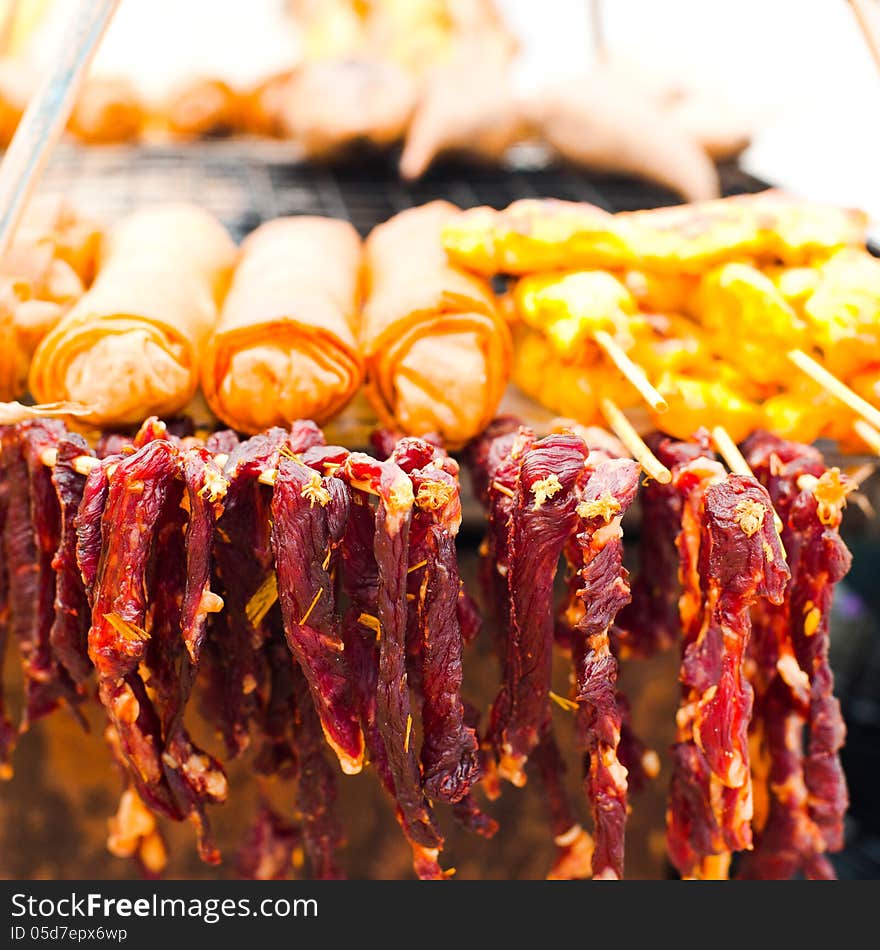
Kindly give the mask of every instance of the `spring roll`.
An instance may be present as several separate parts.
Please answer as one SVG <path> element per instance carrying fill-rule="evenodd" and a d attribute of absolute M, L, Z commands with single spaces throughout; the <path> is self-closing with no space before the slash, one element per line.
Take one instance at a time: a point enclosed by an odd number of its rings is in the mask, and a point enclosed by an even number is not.
<path fill-rule="evenodd" d="M 92 406 L 87 422 L 100 426 L 133 424 L 152 414 L 171 415 L 183 408 L 195 393 L 198 382 L 198 358 L 217 322 L 218 308 L 227 287 L 236 256 L 236 248 L 223 226 L 209 213 L 187 204 L 170 204 L 139 211 L 125 218 L 106 238 L 96 280 L 88 292 L 43 340 L 34 356 L 29 379 L 31 392 L 40 403 L 67 400 Z"/>
<path fill-rule="evenodd" d="M 21 396 L 26 388 L 28 372 L 33 354 L 40 341 L 57 323 L 82 295 L 93 271 L 100 235 L 97 225 L 80 216 L 68 203 L 58 197 L 40 196 L 29 205 L 25 218 L 17 230 L 15 242 L 0 262 L 0 400 L 7 401 Z"/>
<path fill-rule="evenodd" d="M 401 213 L 373 230 L 366 243 L 365 277 L 367 285 L 362 340 L 368 375 L 367 393 L 382 421 L 412 435 L 439 434 L 449 448 L 459 447 L 481 431 L 494 415 L 509 376 L 511 360 L 511 337 L 488 282 L 458 269 L 448 261 L 441 242 L 441 230 L 458 212 L 451 203 L 436 201 Z"/>
<path fill-rule="evenodd" d="M 362 250 L 360 237 L 348 222 L 327 218 L 303 216 L 277 219 L 261 226 L 247 238 L 215 333 L 211 336 L 202 367 L 202 387 L 209 405 L 220 419 L 239 431 L 251 433 L 306 417 L 323 424 L 339 412 L 358 390 L 364 373 L 358 348 L 359 292 Z"/>

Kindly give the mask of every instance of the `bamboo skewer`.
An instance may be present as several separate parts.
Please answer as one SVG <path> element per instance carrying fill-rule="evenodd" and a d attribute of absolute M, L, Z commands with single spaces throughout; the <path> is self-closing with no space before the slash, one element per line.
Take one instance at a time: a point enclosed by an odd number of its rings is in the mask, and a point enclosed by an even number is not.
<path fill-rule="evenodd" d="M 13 425 L 29 419 L 56 416 L 83 416 L 92 411 L 92 407 L 77 403 L 63 401 L 32 406 L 28 406 L 18 402 L 0 402 L 0 425 Z"/>
<path fill-rule="evenodd" d="M 858 419 L 853 424 L 853 430 L 862 440 L 875 455 L 880 455 L 880 432 L 862 419 Z"/>
<path fill-rule="evenodd" d="M 672 477 L 670 470 L 660 462 L 640 436 L 622 411 L 613 400 L 603 396 L 599 402 L 601 411 L 609 426 L 634 458 L 641 466 L 647 475 L 661 484 L 670 484 Z"/>
<path fill-rule="evenodd" d="M 713 444 L 732 473 L 748 477 L 754 477 L 754 474 L 735 442 L 725 428 L 721 426 L 714 426 L 711 431 Z"/>
<path fill-rule="evenodd" d="M 661 413 L 668 411 L 668 403 L 664 396 L 652 385 L 643 369 L 630 358 L 611 335 L 605 330 L 598 329 L 593 332 L 593 338 L 620 371 L 639 393 L 654 412 Z"/>
<path fill-rule="evenodd" d="M 880 429 L 880 409 L 876 408 L 856 393 L 804 351 L 797 349 L 792 349 L 787 355 L 790 361 L 829 394 L 840 401 L 876 429 Z"/>

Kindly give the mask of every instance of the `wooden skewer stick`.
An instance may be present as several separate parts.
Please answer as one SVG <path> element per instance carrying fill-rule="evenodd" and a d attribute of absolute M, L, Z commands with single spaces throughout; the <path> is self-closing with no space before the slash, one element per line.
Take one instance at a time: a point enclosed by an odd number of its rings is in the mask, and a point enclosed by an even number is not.
<path fill-rule="evenodd" d="M 29 419 L 57 416 L 85 416 L 94 410 L 92 406 L 72 402 L 62 401 L 63 402 L 46 403 L 32 406 L 28 406 L 18 402 L 0 402 L 0 425 L 13 425 Z"/>
<path fill-rule="evenodd" d="M 851 389 L 814 359 L 802 350 L 794 349 L 787 354 L 790 361 L 828 393 L 850 408 L 854 412 L 876 429 L 880 429 L 880 409 L 872 405 Z"/>
<path fill-rule="evenodd" d="M 100 460 L 96 457 L 85 455 L 74 458 L 72 465 L 73 469 L 80 475 L 87 476 L 95 468 L 100 464 Z M 57 461 L 57 449 L 51 447 L 46 449 L 41 453 L 40 460 L 42 464 L 48 467 L 54 467 Z"/>
<path fill-rule="evenodd" d="M 68 29 L 64 32 L 60 47 L 56 52 L 51 70 L 40 85 L 25 111 L 0 167 L 0 257 L 6 254 L 33 189 L 47 161 L 53 147 L 64 130 L 98 44 L 120 0 L 79 0 Z"/>
<path fill-rule="evenodd" d="M 721 426 L 714 426 L 711 431 L 711 436 L 716 448 L 731 472 L 744 476 L 754 478 L 754 473 L 732 438 L 725 428 Z M 774 510 L 774 521 L 777 532 L 781 533 L 783 529 L 783 523 L 777 512 Z"/>
<path fill-rule="evenodd" d="M 850 4 L 876 65 L 880 70 L 880 13 L 875 2 L 871 0 L 850 0 Z"/>
<path fill-rule="evenodd" d="M 607 331 L 599 329 L 594 331 L 593 338 L 619 370 L 640 394 L 655 413 L 665 413 L 668 409 L 668 403 L 664 396 L 651 384 L 642 368 L 634 362 L 630 358 L 611 335 Z"/>
<path fill-rule="evenodd" d="M 880 431 L 874 428 L 862 419 L 858 419 L 853 424 L 853 430 L 862 440 L 874 454 L 880 455 Z"/>
<path fill-rule="evenodd" d="M 748 477 L 754 477 L 754 474 L 735 442 L 725 428 L 721 426 L 714 426 L 711 431 L 711 436 L 716 448 L 731 472 Z"/>
<path fill-rule="evenodd" d="M 599 401 L 600 409 L 609 426 L 633 457 L 641 466 L 647 475 L 661 484 L 670 484 L 672 477 L 670 470 L 660 462 L 641 438 L 625 415 L 613 400 L 603 396 Z"/>

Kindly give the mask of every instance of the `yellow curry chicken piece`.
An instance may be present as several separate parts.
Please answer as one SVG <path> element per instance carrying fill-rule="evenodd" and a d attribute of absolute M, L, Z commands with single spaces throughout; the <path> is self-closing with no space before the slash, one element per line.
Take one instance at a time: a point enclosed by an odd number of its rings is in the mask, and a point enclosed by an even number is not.
<path fill-rule="evenodd" d="M 589 380 L 589 372 L 586 367 L 564 362 L 543 337 L 535 331 L 522 330 L 516 333 L 512 374 L 513 382 L 526 394 L 554 412 L 584 424 L 594 422 L 598 415 L 598 397 Z"/>
<path fill-rule="evenodd" d="M 742 371 L 744 375 L 761 384 L 774 384 L 788 377 L 792 370 L 786 355 L 790 349 L 802 347 L 807 341 L 807 327 L 779 292 L 771 279 L 749 264 L 729 263 L 710 271 L 701 282 L 696 298 L 700 321 L 710 333 L 717 353 Z"/>
<path fill-rule="evenodd" d="M 619 277 L 633 296 L 640 310 L 649 313 L 685 313 L 691 311 L 693 295 L 699 284 L 699 279 L 696 275 L 684 274 L 664 274 L 638 269 L 630 269 L 620 273 Z"/>
<path fill-rule="evenodd" d="M 521 326 L 515 333 L 513 381 L 522 391 L 554 412 L 584 424 L 604 424 L 599 409 L 599 398 L 611 398 L 620 408 L 641 407 L 641 398 L 624 376 L 611 365 L 563 358 L 550 344 L 542 334 Z"/>
<path fill-rule="evenodd" d="M 697 274 L 725 262 L 746 261 L 770 264 L 780 262 L 792 266 L 799 266 L 825 257 L 842 247 L 864 244 L 868 219 L 860 212 L 807 202 L 775 190 L 742 196 L 617 215 L 620 225 L 632 227 L 631 240 L 637 256 L 647 270 Z"/>
<path fill-rule="evenodd" d="M 621 268 L 637 263 L 627 227 L 621 226 L 614 215 L 590 204 L 549 199 L 522 199 L 499 211 L 489 207 L 476 207 L 462 212 L 443 229 L 443 243 L 449 257 L 460 266 L 486 276 L 501 274 L 519 275 L 575 268 Z"/>
<path fill-rule="evenodd" d="M 780 392 L 772 396 L 763 403 L 764 422 L 762 427 L 785 439 L 809 443 L 826 434 L 836 415 L 847 415 L 846 410 L 812 384 L 808 387 L 801 387 Z"/>
<path fill-rule="evenodd" d="M 681 373 L 698 372 L 712 360 L 712 351 L 703 329 L 693 321 L 679 314 L 651 313 L 644 314 L 632 347 L 628 352 L 629 357 L 646 372 L 650 378 L 657 378 L 664 373 Z"/>
<path fill-rule="evenodd" d="M 721 379 L 684 376 L 668 373 L 659 380 L 657 387 L 667 400 L 669 407 L 667 412 L 653 416 L 656 427 L 679 439 L 689 439 L 702 426 L 724 426 L 735 442 L 743 441 L 752 431 L 760 426 L 762 421 L 761 407 L 756 403 L 742 396 Z"/>
<path fill-rule="evenodd" d="M 637 313 L 635 301 L 625 286 L 611 274 L 603 271 L 580 271 L 564 274 L 535 275 L 521 279 L 513 292 L 517 314 L 527 325 L 544 333 L 558 353 L 569 357 L 581 352 L 591 343 L 594 334 L 601 330 L 610 333 L 625 350 L 633 344 L 631 325 Z"/>
<path fill-rule="evenodd" d="M 862 371 L 871 364 L 880 361 L 880 262 L 865 251 L 846 249 L 835 254 L 817 268 L 818 281 L 814 291 L 802 302 L 801 311 L 809 325 L 816 343 L 822 350 L 825 364 L 830 371 L 845 378 Z"/>

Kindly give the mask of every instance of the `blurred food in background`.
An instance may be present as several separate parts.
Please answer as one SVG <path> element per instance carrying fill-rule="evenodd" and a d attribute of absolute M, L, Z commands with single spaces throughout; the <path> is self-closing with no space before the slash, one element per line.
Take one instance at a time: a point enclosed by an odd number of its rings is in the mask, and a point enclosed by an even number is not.
<path fill-rule="evenodd" d="M 124 0 L 69 124 L 70 133 L 85 144 L 163 142 L 241 134 L 277 136 L 291 141 L 291 157 L 333 161 L 355 150 L 385 151 L 401 145 L 400 172 L 407 179 L 420 177 L 438 157 L 451 154 L 497 165 L 519 143 L 541 144 L 546 154 L 576 166 L 633 175 L 655 181 L 689 200 L 718 196 L 718 181 L 712 160 L 732 157 L 748 144 L 750 128 L 743 120 L 721 118 L 725 108 L 697 86 L 665 83 L 646 75 L 637 77 L 619 63 L 605 62 L 590 70 L 587 57 L 564 82 L 548 80 L 524 91 L 517 81 L 522 48 L 529 38 L 517 36 L 493 0 L 298 0 L 241 5 L 192 3 L 185 6 Z M 25 0 L 5 7 L 8 41 L 0 68 L 0 141 L 8 142 L 29 96 L 50 38 L 63 24 L 67 7 L 49 0 Z M 161 57 L 152 57 L 147 76 L 136 55 L 127 61 L 122 53 L 149 17 L 154 37 L 156 21 L 176 23 Z M 202 43 L 187 46 L 185 59 L 175 55 L 175 42 L 195 25 L 206 46 L 229 47 L 230 31 L 244 30 L 227 62 L 199 52 Z M 267 52 L 257 40 L 254 18 L 273 45 Z"/>

